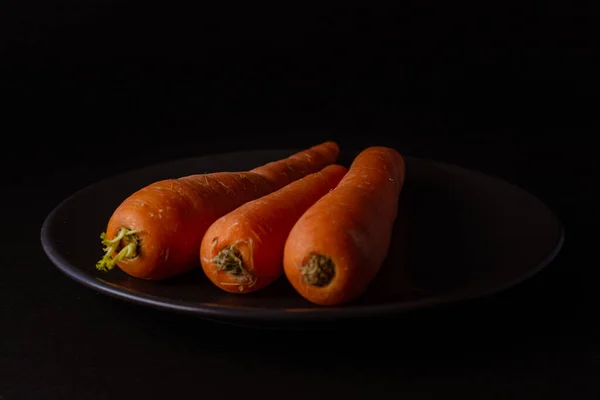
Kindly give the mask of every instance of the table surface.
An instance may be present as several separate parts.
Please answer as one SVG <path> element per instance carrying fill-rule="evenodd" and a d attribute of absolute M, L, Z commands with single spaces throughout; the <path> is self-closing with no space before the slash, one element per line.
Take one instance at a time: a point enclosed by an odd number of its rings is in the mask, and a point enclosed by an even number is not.
<path fill-rule="evenodd" d="M 109 0 L 53 7 L 22 3 L 2 22 L 0 93 L 4 104 L 0 115 L 3 234 L 0 243 L 0 399 L 172 399 L 204 396 L 239 399 L 248 396 L 293 399 L 322 398 L 379 398 L 426 399 L 455 396 L 483 399 L 600 399 L 600 329 L 597 324 L 597 291 L 598 157 L 589 135 L 597 134 L 597 62 L 589 27 L 578 19 L 575 30 L 536 22 L 528 35 L 522 27 L 514 36 L 502 34 L 487 42 L 476 32 L 449 27 L 453 19 L 407 18 L 402 25 L 365 13 L 333 19 L 335 30 L 324 21 L 307 23 L 303 15 L 285 23 L 248 19 L 245 13 L 233 16 L 237 32 L 206 15 L 196 24 L 196 14 L 126 2 L 118 12 Z M 44 255 L 40 241 L 40 226 L 51 209 L 74 191 L 128 169 L 180 158 L 234 150 L 301 148 L 331 138 L 347 149 L 377 144 L 393 146 L 405 154 L 444 161 L 498 176 L 531 191 L 555 211 L 565 226 L 566 242 L 556 260 L 539 274 L 511 290 L 474 302 L 407 314 L 383 321 L 364 321 L 325 332 L 267 331 L 231 326 L 137 306 L 96 293 L 67 278 Z"/>

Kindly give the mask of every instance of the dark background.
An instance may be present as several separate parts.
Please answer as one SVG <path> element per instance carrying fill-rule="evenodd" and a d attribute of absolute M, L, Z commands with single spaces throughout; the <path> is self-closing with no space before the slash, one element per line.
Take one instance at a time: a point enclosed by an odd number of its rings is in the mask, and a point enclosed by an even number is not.
<path fill-rule="evenodd" d="M 597 12 L 573 3 L 541 2 L 466 4 L 406 3 L 396 8 L 372 6 L 332 8 L 294 4 L 272 6 L 121 1 L 9 0 L 0 4 L 0 125 L 5 223 L 1 247 L 4 260 L 0 284 L 0 399 L 160 398 L 217 395 L 232 397 L 263 393 L 282 398 L 399 396 L 422 399 L 449 393 L 478 398 L 599 398 L 595 380 L 600 372 L 599 329 L 595 326 L 597 261 L 592 250 L 597 246 L 598 163 L 595 135 L 598 131 L 598 53 Z M 115 173 L 180 157 L 243 149 L 304 147 L 328 139 L 337 140 L 343 148 L 360 148 L 374 144 L 392 145 L 407 154 L 451 162 L 505 178 L 536 194 L 554 210 L 565 225 L 567 241 L 559 257 L 542 273 L 515 289 L 482 301 L 400 318 L 400 330 L 387 323 L 364 324 L 333 333 L 266 332 L 228 327 L 136 307 L 95 294 L 64 277 L 44 256 L 39 241 L 39 227 L 53 207 L 72 192 Z"/>

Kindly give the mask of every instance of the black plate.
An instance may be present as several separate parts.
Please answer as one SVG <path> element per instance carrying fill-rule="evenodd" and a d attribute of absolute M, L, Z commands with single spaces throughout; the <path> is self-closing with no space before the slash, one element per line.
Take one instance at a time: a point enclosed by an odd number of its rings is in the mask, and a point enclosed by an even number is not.
<path fill-rule="evenodd" d="M 501 180 L 454 166 L 406 156 L 407 174 L 390 253 L 378 276 L 363 296 L 352 304 L 328 308 L 313 305 L 299 296 L 283 277 L 271 286 L 252 294 L 229 294 L 212 285 L 199 268 L 179 277 L 159 282 L 150 282 L 130 277 L 117 269 L 107 273 L 96 272 L 95 263 L 102 255 L 99 237 L 115 207 L 127 196 L 139 188 L 156 180 L 203 172 L 244 170 L 293 154 L 293 149 L 225 154 L 176 161 L 129 172 L 87 187 L 65 200 L 50 213 L 42 226 L 41 239 L 44 250 L 52 262 L 69 277 L 102 293 L 140 304 L 226 322 L 253 324 L 327 322 L 381 316 L 489 295 L 511 287 L 538 272 L 556 256 L 563 243 L 563 228 L 553 213 L 534 196 Z M 339 163 L 348 165 L 355 153 L 343 153 Z"/>

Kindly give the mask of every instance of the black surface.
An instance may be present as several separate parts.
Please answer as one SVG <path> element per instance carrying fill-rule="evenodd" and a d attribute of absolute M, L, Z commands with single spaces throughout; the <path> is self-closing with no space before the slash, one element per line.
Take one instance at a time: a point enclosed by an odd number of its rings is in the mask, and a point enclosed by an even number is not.
<path fill-rule="evenodd" d="M 475 4 L 403 2 L 394 7 L 363 6 L 338 9 L 323 6 L 233 7 L 224 3 L 160 3 L 100 0 L 0 1 L 0 117 L 3 232 L 0 244 L 0 396 L 4 399 L 86 399 L 222 397 L 235 399 L 262 392 L 264 397 L 296 399 L 316 397 L 429 399 L 456 395 L 462 398 L 599 399 L 600 331 L 598 327 L 598 158 L 599 101 L 597 13 L 578 2 L 482 2 Z M 406 154 L 444 161 L 501 177 L 533 193 L 549 205 L 565 225 L 566 246 L 551 265 L 522 285 L 484 300 L 406 315 L 397 320 L 348 326 L 325 335 L 241 329 L 141 307 L 97 294 L 69 279 L 47 260 L 39 242 L 41 223 L 56 204 L 78 189 L 130 168 L 225 151 L 305 147 L 326 138 L 338 140 L 346 150 L 373 144 L 394 145 Z"/>
<path fill-rule="evenodd" d="M 112 177 L 78 192 L 61 202 L 44 221 L 41 232 L 41 241 L 45 252 L 59 269 L 77 282 L 103 293 L 138 304 L 215 320 L 264 327 L 318 329 L 343 321 L 360 322 L 361 318 L 393 317 L 403 312 L 459 301 L 472 300 L 504 290 L 532 276 L 553 261 L 564 242 L 562 225 L 545 205 L 529 193 L 500 180 L 454 166 L 406 156 L 407 174 L 388 256 L 377 277 L 359 299 L 340 307 L 318 307 L 298 295 L 284 277 L 261 291 L 243 296 L 224 292 L 209 281 L 199 267 L 176 278 L 158 282 L 151 282 L 130 277 L 117 269 L 105 274 L 96 270 L 95 263 L 102 254 L 97 232 L 103 232 L 112 212 L 123 199 L 144 186 L 159 180 L 206 172 L 249 170 L 265 163 L 282 159 L 295 152 L 289 150 L 222 153 L 221 154 L 161 164 Z M 338 161 L 349 168 L 354 154 L 342 151 Z"/>

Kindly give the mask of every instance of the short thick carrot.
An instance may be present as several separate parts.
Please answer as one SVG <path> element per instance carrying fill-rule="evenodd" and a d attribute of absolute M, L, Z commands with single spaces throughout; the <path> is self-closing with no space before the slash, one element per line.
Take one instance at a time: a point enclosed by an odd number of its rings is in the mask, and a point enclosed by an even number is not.
<path fill-rule="evenodd" d="M 284 274 L 298 293 L 311 302 L 321 305 L 339 305 L 352 301 L 362 294 L 377 274 L 389 250 L 393 225 L 397 216 L 399 199 L 405 176 L 405 165 L 402 156 L 392 148 L 374 146 L 364 150 L 355 157 L 348 172 L 334 190 L 324 196 L 306 211 L 293 227 L 287 239 L 284 250 Z"/>
<path fill-rule="evenodd" d="M 288 234 L 301 215 L 320 198 L 333 189 L 347 172 L 346 167 L 335 164 L 326 167 L 320 171 L 301 178 L 276 191 L 255 200 L 246 203 L 217 220 L 207 230 L 200 248 L 200 258 L 203 269 L 207 276 L 215 285 L 228 292 L 237 293 L 247 293 L 256 291 L 274 282 L 283 274 L 283 251 Z"/>
<path fill-rule="evenodd" d="M 246 172 L 222 172 L 192 175 L 175 179 L 162 180 L 149 185 L 132 194 L 117 207 L 108 222 L 106 233 L 101 235 L 105 255 L 96 265 L 97 269 L 107 271 L 117 266 L 131 276 L 152 280 L 164 279 L 180 274 L 200 265 L 198 258 L 201 241 L 208 227 L 217 219 L 245 203 L 270 193 L 308 174 L 316 172 L 336 161 L 339 153 L 338 145 L 333 142 L 325 142 L 278 161 L 274 161 Z"/>

